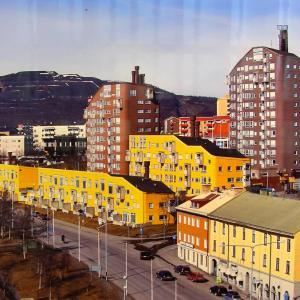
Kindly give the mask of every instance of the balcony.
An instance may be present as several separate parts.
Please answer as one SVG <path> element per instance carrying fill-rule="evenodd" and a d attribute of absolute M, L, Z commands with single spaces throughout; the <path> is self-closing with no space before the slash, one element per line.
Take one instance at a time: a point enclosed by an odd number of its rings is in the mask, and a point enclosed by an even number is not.
<path fill-rule="evenodd" d="M 137 152 L 136 155 L 136 161 L 139 162 L 143 162 L 143 153 L 141 152 Z"/>
<path fill-rule="evenodd" d="M 131 154 L 129 150 L 126 150 L 125 159 L 125 161 L 130 162 L 131 158 Z"/>
<path fill-rule="evenodd" d="M 160 153 L 159 152 L 158 157 L 157 159 L 159 163 L 164 164 L 165 162 L 165 154 L 164 153 Z"/>
<path fill-rule="evenodd" d="M 172 163 L 173 164 L 177 165 L 178 163 L 178 153 L 174 153 L 173 151 L 171 159 Z"/>

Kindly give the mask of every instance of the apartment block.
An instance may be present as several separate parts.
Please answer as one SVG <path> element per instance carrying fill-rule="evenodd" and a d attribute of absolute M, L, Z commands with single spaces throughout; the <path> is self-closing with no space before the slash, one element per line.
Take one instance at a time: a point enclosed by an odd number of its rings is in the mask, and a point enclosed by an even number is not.
<path fill-rule="evenodd" d="M 54 125 L 50 124 L 52 125 L 38 126 L 32 126 L 33 141 L 33 145 L 34 149 L 39 150 L 44 150 L 46 146 L 46 141 L 49 142 L 50 140 L 54 140 L 54 138 L 61 136 L 70 136 L 77 137 L 83 140 L 86 136 L 86 129 L 85 125 Z"/>
<path fill-rule="evenodd" d="M 113 174 L 128 174 L 128 162 L 125 161 L 125 153 L 128 149 L 129 137 L 130 134 L 159 134 L 159 105 L 155 98 L 154 87 L 145 83 L 145 74 L 139 74 L 139 68 L 137 65 L 132 73 L 132 82 L 115 82 L 103 85 L 92 98 L 85 112 L 87 131 L 87 170 L 94 171 L 107 172 Z"/>
<path fill-rule="evenodd" d="M 299 220 L 300 204 L 298 200 L 267 196 L 244 192 L 218 208 L 209 214 L 209 273 L 216 275 L 222 280 L 243 290 L 258 299 L 276 299 L 280 300 L 297 299 L 300 293 L 300 258 L 299 254 L 300 240 L 300 224 Z"/>
<path fill-rule="evenodd" d="M 273 176 L 280 172 L 288 172 L 292 169 L 299 169 L 300 137 L 300 124 L 299 120 L 300 112 L 300 58 L 294 54 L 288 52 L 288 33 L 287 26 L 279 26 L 279 50 L 263 46 L 251 48 L 237 63 L 231 71 L 228 78 L 229 84 L 231 126 L 230 135 L 230 147 L 235 148 L 251 159 L 252 171 L 252 176 L 258 178 L 265 176 Z"/>
<path fill-rule="evenodd" d="M 24 136 L 14 135 L 2 135 L 4 136 L 0 136 L 0 156 L 4 157 L 13 156 L 19 157 L 24 155 L 26 151 L 25 137 Z"/>
<path fill-rule="evenodd" d="M 224 96 L 217 99 L 217 116 L 229 116 L 230 114 L 230 98 L 228 94 L 226 95 L 224 95 Z"/>
<path fill-rule="evenodd" d="M 126 224 L 134 226 L 144 224 L 165 224 L 174 223 L 174 218 L 171 213 L 171 206 L 173 202 L 174 194 L 166 185 L 160 182 L 155 182 L 150 179 L 146 179 L 139 177 L 120 175 L 110 175 L 106 173 L 78 171 L 58 169 L 23 167 L 8 165 L 0 165 L 0 191 L 2 194 L 9 193 L 13 193 L 13 199 L 29 205 L 56 210 L 61 210 L 66 213 L 70 212 L 77 214 L 80 209 L 89 217 L 97 217 L 104 221 L 108 220 L 116 224 L 122 225 Z"/>
<path fill-rule="evenodd" d="M 208 139 L 217 145 L 222 148 L 229 148 L 229 130 L 230 120 L 229 116 L 214 116 L 210 117 L 170 117 L 164 121 L 164 134 L 174 134 L 182 136 L 193 137 L 200 137 Z"/>
<path fill-rule="evenodd" d="M 130 163 L 129 174 L 135 176 L 142 176 L 157 181 L 163 181 L 172 191 L 177 192 L 184 191 L 188 194 L 198 194 L 203 191 L 220 190 L 234 188 L 241 189 L 248 185 L 250 172 L 249 165 L 249 160 L 236 150 L 226 149 L 221 149 L 213 143 L 206 139 L 186 137 L 170 135 L 146 135 L 142 136 L 132 135 L 130 138 L 129 149 L 126 155 L 126 160 Z"/>

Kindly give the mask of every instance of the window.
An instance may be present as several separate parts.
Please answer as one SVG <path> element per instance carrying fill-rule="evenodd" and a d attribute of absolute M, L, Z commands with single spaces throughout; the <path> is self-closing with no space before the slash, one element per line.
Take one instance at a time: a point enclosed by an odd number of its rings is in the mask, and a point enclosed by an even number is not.
<path fill-rule="evenodd" d="M 204 229 L 207 230 L 208 230 L 208 222 L 206 220 L 204 223 Z"/>
<path fill-rule="evenodd" d="M 218 168 L 219 172 L 222 172 L 222 167 L 220 165 Z"/>
<path fill-rule="evenodd" d="M 242 237 L 243 240 L 247 239 L 246 238 L 246 232 L 245 228 L 243 228 Z"/>
<path fill-rule="evenodd" d="M 289 239 L 287 239 L 287 252 L 290 252 L 291 250 L 291 240 Z"/>
<path fill-rule="evenodd" d="M 276 264 L 275 268 L 276 266 L 276 271 L 279 271 L 279 266 L 280 262 L 279 258 L 276 258 Z"/>
<path fill-rule="evenodd" d="M 280 249 L 280 236 L 277 236 L 277 249 Z"/>
<path fill-rule="evenodd" d="M 267 260 L 267 256 L 265 253 L 263 256 L 263 267 L 266 267 Z"/>
<path fill-rule="evenodd" d="M 243 261 L 245 261 L 245 248 L 242 248 L 242 252 L 241 259 Z"/>
<path fill-rule="evenodd" d="M 268 239 L 267 235 L 268 234 L 264 233 L 264 245 L 267 245 Z"/>
<path fill-rule="evenodd" d="M 154 208 L 154 204 L 153 203 L 149 203 L 149 208 L 152 209 Z M 180 221 L 181 223 L 181 215 L 179 216 L 180 218 L 179 217 Z"/>
<path fill-rule="evenodd" d="M 167 215 L 159 215 L 159 220 L 161 221 L 165 221 L 167 219 L 166 216 Z"/>
<path fill-rule="evenodd" d="M 286 261 L 286 274 L 290 274 L 290 261 Z"/>
<path fill-rule="evenodd" d="M 129 96 L 136 96 L 136 90 L 130 90 L 129 92 Z"/>
<path fill-rule="evenodd" d="M 235 259 L 236 255 L 236 246 L 233 246 L 232 249 L 232 257 L 234 257 Z"/>
<path fill-rule="evenodd" d="M 225 244 L 226 243 L 222 242 L 222 254 L 225 255 Z"/>
<path fill-rule="evenodd" d="M 149 221 L 153 221 L 153 215 L 149 215 Z"/>
<path fill-rule="evenodd" d="M 184 216 L 184 224 L 186 224 L 186 216 Z"/>
<path fill-rule="evenodd" d="M 234 224 L 233 229 L 233 236 L 235 239 L 236 235 L 236 226 Z"/>
<path fill-rule="evenodd" d="M 213 226 L 213 231 L 216 232 L 216 221 L 214 221 Z"/>
<path fill-rule="evenodd" d="M 255 230 L 253 230 L 252 233 L 252 243 L 255 243 Z"/>
<path fill-rule="evenodd" d="M 216 249 L 216 240 L 214 240 L 213 243 L 213 250 L 215 253 Z"/>
<path fill-rule="evenodd" d="M 230 166 L 229 165 L 227 169 L 230 173 L 232 171 L 232 167 Z"/>
<path fill-rule="evenodd" d="M 225 235 L 225 223 L 223 223 L 222 226 L 222 234 Z"/>
<path fill-rule="evenodd" d="M 255 251 L 252 251 L 252 264 L 255 264 Z"/>

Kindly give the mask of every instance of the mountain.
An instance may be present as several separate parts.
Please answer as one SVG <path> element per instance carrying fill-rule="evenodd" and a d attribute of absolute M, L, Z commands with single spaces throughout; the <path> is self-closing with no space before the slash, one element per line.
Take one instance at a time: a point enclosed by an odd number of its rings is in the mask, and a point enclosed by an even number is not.
<path fill-rule="evenodd" d="M 59 74 L 54 71 L 24 71 L 16 73 L 0 76 L 0 126 L 16 126 L 21 123 L 34 124 L 48 124 L 51 122 L 55 124 L 61 124 L 83 123 L 83 111 L 87 105 L 88 98 L 92 95 L 95 94 L 99 87 L 107 82 L 94 77 L 84 77 L 77 74 Z M 216 114 L 216 98 L 210 97 L 201 97 L 177 95 L 156 87 L 157 100 L 160 102 L 162 119 L 172 116 L 199 115 L 208 116 Z"/>

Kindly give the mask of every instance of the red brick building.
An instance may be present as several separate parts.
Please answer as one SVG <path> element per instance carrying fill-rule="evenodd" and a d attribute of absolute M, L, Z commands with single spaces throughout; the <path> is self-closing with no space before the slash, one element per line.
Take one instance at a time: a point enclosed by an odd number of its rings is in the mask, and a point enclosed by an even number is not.
<path fill-rule="evenodd" d="M 299 169 L 300 163 L 299 155 L 300 151 L 300 57 L 288 52 L 288 35 L 287 26 L 279 26 L 279 50 L 263 46 L 250 49 L 233 68 L 229 76 L 230 114 L 231 121 L 230 140 L 230 148 L 236 148 L 245 155 L 251 158 L 252 176 L 256 178 L 275 175 L 279 171 L 289 171 L 293 169 Z"/>
<path fill-rule="evenodd" d="M 128 174 L 128 167 L 129 163 L 125 160 L 125 154 L 128 149 L 129 134 L 159 134 L 159 105 L 155 98 L 154 89 L 152 85 L 145 84 L 145 74 L 139 74 L 139 68 L 137 65 L 132 73 L 132 82 L 113 82 L 102 86 L 92 98 L 85 112 L 87 136 L 87 169 L 90 171 L 99 171 L 124 175 Z"/>
<path fill-rule="evenodd" d="M 164 132 L 167 134 L 177 134 L 181 136 L 198 137 L 206 138 L 215 143 L 222 148 L 229 148 L 229 138 L 230 116 L 213 116 L 211 117 L 171 117 L 165 120 L 164 125 Z"/>

